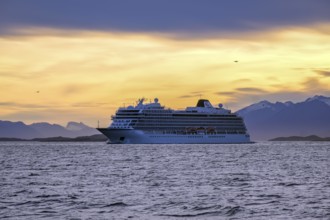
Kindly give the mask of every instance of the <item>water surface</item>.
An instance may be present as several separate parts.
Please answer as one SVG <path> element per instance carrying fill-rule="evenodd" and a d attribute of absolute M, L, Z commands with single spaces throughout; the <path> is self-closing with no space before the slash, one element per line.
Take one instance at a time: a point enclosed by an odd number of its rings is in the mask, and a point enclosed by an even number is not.
<path fill-rule="evenodd" d="M 236 145 L 110 145 L 103 143 L 49 143 L 27 142 L 0 142 L 0 219 L 7 219 L 330 219 L 330 142 L 263 142 L 254 144 Z"/>

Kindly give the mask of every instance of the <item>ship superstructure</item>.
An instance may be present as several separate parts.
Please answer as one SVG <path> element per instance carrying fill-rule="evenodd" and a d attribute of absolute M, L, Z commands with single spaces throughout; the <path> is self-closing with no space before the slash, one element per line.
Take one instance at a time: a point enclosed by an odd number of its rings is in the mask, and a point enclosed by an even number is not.
<path fill-rule="evenodd" d="M 98 130 L 108 137 L 110 143 L 150 144 L 163 143 L 169 144 L 186 143 L 250 143 L 250 138 L 242 118 L 233 113 L 229 110 L 225 109 L 220 103 L 216 108 L 206 99 L 200 99 L 195 107 L 188 107 L 184 110 L 173 110 L 165 107 L 160 104 L 156 97 L 153 102 L 144 104 L 145 99 L 139 99 L 137 105 L 119 108 L 114 116 L 112 116 L 112 124 L 107 128 L 99 128 Z"/>

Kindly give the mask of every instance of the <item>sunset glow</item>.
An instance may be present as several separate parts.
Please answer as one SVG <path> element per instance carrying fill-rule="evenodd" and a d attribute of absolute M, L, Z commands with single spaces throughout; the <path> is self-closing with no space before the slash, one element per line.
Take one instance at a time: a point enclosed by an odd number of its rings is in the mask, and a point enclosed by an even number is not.
<path fill-rule="evenodd" d="M 36 28 L 17 30 L 17 35 L 5 35 L 0 37 L 0 56 L 1 120 L 20 120 L 30 123 L 40 121 L 46 121 L 64 124 L 68 121 L 81 121 L 95 127 L 99 119 L 104 126 L 109 123 L 109 117 L 119 106 L 132 104 L 140 97 L 153 98 L 158 97 L 161 103 L 168 107 L 177 108 L 194 105 L 199 96 L 207 98 L 214 104 L 221 102 L 226 106 L 235 110 L 257 101 L 267 99 L 271 101 L 300 101 L 315 94 L 330 95 L 330 70 L 329 66 L 330 52 L 330 24 L 325 23 L 301 28 L 289 27 L 250 32 L 219 33 L 208 36 L 186 38 L 176 35 L 169 35 L 145 32 L 75 31 Z"/>

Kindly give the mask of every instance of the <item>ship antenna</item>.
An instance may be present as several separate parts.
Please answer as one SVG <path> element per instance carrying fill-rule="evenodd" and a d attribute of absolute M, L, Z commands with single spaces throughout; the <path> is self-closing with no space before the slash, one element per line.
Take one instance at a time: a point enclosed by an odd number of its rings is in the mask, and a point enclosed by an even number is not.
<path fill-rule="evenodd" d="M 98 121 L 98 129 L 99 127 L 99 119 Z"/>

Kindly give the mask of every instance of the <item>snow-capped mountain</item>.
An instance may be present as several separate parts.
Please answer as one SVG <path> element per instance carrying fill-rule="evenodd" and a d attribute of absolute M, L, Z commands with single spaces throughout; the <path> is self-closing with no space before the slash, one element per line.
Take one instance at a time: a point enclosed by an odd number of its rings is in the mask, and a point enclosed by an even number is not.
<path fill-rule="evenodd" d="M 322 136 L 330 136 L 330 98 L 322 96 L 315 96 L 302 102 L 298 103 L 288 102 L 283 103 L 281 102 L 272 103 L 267 101 L 264 101 L 248 106 L 236 112 L 243 117 L 249 132 L 253 140 L 266 140 L 281 136 L 290 136 L 294 135 L 301 136 L 306 136 L 312 134 Z"/>
<path fill-rule="evenodd" d="M 255 111 L 260 110 L 266 109 L 270 111 L 276 112 L 286 107 L 287 106 L 289 106 L 291 102 L 282 103 L 280 102 L 272 103 L 268 101 L 264 100 L 264 101 L 259 102 L 251 105 L 242 109 L 237 112 L 238 113 L 241 115 L 245 115 Z"/>
<path fill-rule="evenodd" d="M 320 96 L 321 95 L 317 95 L 313 97 L 307 99 L 306 102 L 308 102 L 316 100 L 320 101 L 330 106 L 330 97 Z"/>
<path fill-rule="evenodd" d="M 75 133 L 79 136 L 83 136 L 87 134 L 88 135 L 99 134 L 99 132 L 94 128 L 92 128 L 88 126 L 81 122 L 80 123 L 74 122 L 68 122 L 67 127 L 66 125 L 66 130 L 67 130 L 71 131 Z"/>
<path fill-rule="evenodd" d="M 89 129 L 91 128 L 81 122 L 80 123 L 74 122 L 68 122 L 66 128 L 67 130 L 76 131 L 80 131 L 85 129 Z"/>

